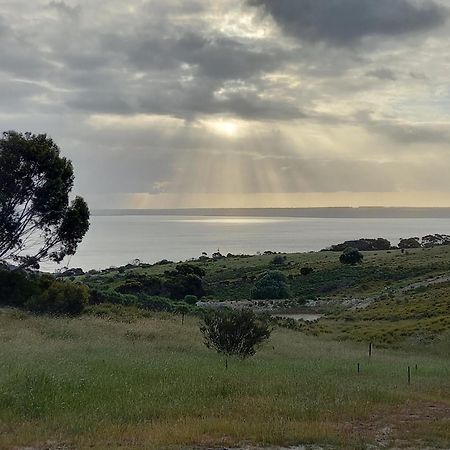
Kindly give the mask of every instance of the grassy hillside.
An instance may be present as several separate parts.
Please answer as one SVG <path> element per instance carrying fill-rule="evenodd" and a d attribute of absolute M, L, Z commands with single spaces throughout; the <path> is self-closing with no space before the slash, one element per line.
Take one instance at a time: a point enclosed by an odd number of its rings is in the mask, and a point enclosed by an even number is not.
<path fill-rule="evenodd" d="M 121 320 L 103 319 L 85 316 L 75 319 L 36 317 L 5 308 L 0 314 L 0 448 L 28 447 L 35 448 L 137 448 L 160 449 L 220 445 L 317 443 L 349 448 L 361 448 L 363 444 L 449 447 L 450 441 L 450 366 L 448 338 L 431 354 L 412 348 L 407 352 L 375 349 L 371 362 L 366 355 L 366 345 L 335 342 L 284 329 L 276 329 L 271 339 L 253 359 L 246 361 L 232 361 L 228 371 L 224 370 L 223 359 L 203 346 L 196 319 L 189 318 L 182 327 L 179 317 L 152 313 L 146 318 L 134 318 L 130 314 Z M 407 365 L 412 366 L 412 383 L 407 383 Z M 361 374 L 356 372 L 360 362 Z"/>
<path fill-rule="evenodd" d="M 300 330 L 315 335 L 324 335 L 340 340 L 372 341 L 380 345 L 396 345 L 400 343 L 418 342 L 429 343 L 450 329 L 450 245 L 432 248 L 409 250 L 403 253 L 399 250 L 364 252 L 364 264 L 355 266 L 344 266 L 339 261 L 339 253 L 327 252 L 317 252 L 285 255 L 285 262 L 281 265 L 273 265 L 274 255 L 265 255 L 249 257 L 229 257 L 216 260 L 197 261 L 189 263 L 204 270 L 203 283 L 206 295 L 202 300 L 213 302 L 224 302 L 231 306 L 236 306 L 234 302 L 251 300 L 251 291 L 256 282 L 267 270 L 280 270 L 285 274 L 290 287 L 291 295 L 289 299 L 253 302 L 250 306 L 275 312 L 313 312 L 326 314 L 318 323 L 297 325 Z M 78 278 L 91 287 L 103 289 L 118 289 L 135 275 L 150 279 L 163 278 L 165 272 L 173 270 L 177 264 L 137 267 L 127 267 L 91 274 Z M 307 276 L 301 276 L 301 267 L 310 267 L 315 271 Z"/>

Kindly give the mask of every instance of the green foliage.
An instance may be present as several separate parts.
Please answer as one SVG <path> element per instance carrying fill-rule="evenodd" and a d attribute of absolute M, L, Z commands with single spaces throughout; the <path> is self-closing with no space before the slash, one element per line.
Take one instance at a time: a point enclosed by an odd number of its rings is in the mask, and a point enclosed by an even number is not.
<path fill-rule="evenodd" d="M 412 237 L 414 238 L 401 239 L 398 246 L 401 249 L 410 249 L 421 248 L 422 246 L 420 242 L 418 237 Z"/>
<path fill-rule="evenodd" d="M 347 265 L 354 265 L 362 263 L 363 259 L 363 256 L 357 249 L 353 248 L 346 248 L 339 258 L 341 263 Z"/>
<path fill-rule="evenodd" d="M 40 294 L 32 297 L 25 303 L 25 307 L 31 311 L 40 313 L 76 315 L 80 314 L 88 303 L 89 297 L 89 291 L 87 287 L 81 284 L 55 280 L 49 287 Z"/>
<path fill-rule="evenodd" d="M 35 286 L 24 273 L 18 272 L 14 273 L 4 270 L 0 270 L 0 302 L 2 305 L 15 306 L 23 306 L 27 299 L 31 297 L 36 291 Z"/>
<path fill-rule="evenodd" d="M 73 168 L 70 161 L 60 156 L 60 150 L 56 144 L 44 134 L 36 135 L 29 133 L 23 134 L 11 131 L 4 133 L 0 143 L 0 259 L 17 263 L 24 267 L 39 268 L 39 261 L 48 260 L 59 262 L 67 255 L 73 255 L 89 227 L 89 209 L 83 199 L 78 197 L 69 204 L 69 197 L 74 181 Z"/>
<path fill-rule="evenodd" d="M 75 315 L 81 313 L 89 300 L 89 289 L 85 286 L 78 283 L 73 283 L 66 281 L 60 281 L 49 275 L 30 274 L 17 271 L 13 272 L 0 270 L 0 305 L 4 305 L 22 308 L 35 312 L 42 313 Z"/>
<path fill-rule="evenodd" d="M 180 264 L 176 266 L 176 272 L 180 274 L 187 275 L 195 275 L 201 278 L 201 277 L 205 276 L 205 270 L 198 266 L 185 263 L 184 264 Z"/>
<path fill-rule="evenodd" d="M 252 291 L 252 297 L 259 300 L 266 299 L 282 299 L 290 297 L 289 286 L 286 277 L 281 271 L 268 271 L 257 281 L 253 290 Z"/>
<path fill-rule="evenodd" d="M 157 275 L 148 275 L 144 273 L 129 272 L 124 274 L 125 281 L 115 286 L 115 290 L 120 293 L 137 295 L 142 294 L 153 296 L 168 297 L 174 300 L 181 300 L 190 295 L 199 298 L 203 296 L 204 292 L 202 278 L 206 272 L 200 267 L 188 264 L 181 264 L 176 266 L 175 270 L 166 270 L 163 274 Z"/>
<path fill-rule="evenodd" d="M 278 255 L 276 255 L 271 261 L 271 263 L 272 265 L 281 266 L 285 264 L 286 262 L 286 256 Z"/>
<path fill-rule="evenodd" d="M 300 271 L 301 275 L 303 276 L 307 276 L 313 273 L 314 271 L 314 269 L 310 267 L 302 267 Z"/>
<path fill-rule="evenodd" d="M 129 294 L 122 294 L 111 288 L 107 289 L 91 288 L 89 302 L 91 305 L 95 305 L 108 303 L 113 304 L 118 304 L 126 306 L 132 305 L 137 303 L 137 297 L 133 295 Z"/>
<path fill-rule="evenodd" d="M 200 267 L 188 264 L 181 264 L 176 266 L 175 270 L 165 272 L 164 291 L 170 298 L 180 300 L 184 299 L 188 295 L 193 295 L 199 298 L 204 297 L 204 291 L 202 279 L 206 272 Z"/>
<path fill-rule="evenodd" d="M 138 301 L 138 305 L 140 308 L 147 309 L 153 311 L 169 311 L 169 312 L 174 310 L 174 306 L 170 299 L 162 297 L 149 296 L 141 295 Z"/>
<path fill-rule="evenodd" d="M 341 252 L 348 248 L 354 248 L 360 251 L 377 251 L 388 250 L 391 248 L 391 244 L 388 240 L 383 238 L 371 239 L 364 238 L 356 240 L 346 241 L 344 243 L 333 245 L 330 248 L 331 251 Z"/>
<path fill-rule="evenodd" d="M 198 301 L 198 297 L 194 295 L 186 295 L 184 299 L 185 302 L 190 305 L 195 305 Z"/>
<path fill-rule="evenodd" d="M 206 347 L 216 350 L 219 353 L 229 356 L 233 355 L 244 359 L 254 355 L 256 351 L 256 347 L 266 340 L 270 338 L 270 330 L 267 322 L 257 317 L 253 311 L 249 310 L 215 310 L 207 313 L 204 318 L 200 330 L 204 338 Z"/>

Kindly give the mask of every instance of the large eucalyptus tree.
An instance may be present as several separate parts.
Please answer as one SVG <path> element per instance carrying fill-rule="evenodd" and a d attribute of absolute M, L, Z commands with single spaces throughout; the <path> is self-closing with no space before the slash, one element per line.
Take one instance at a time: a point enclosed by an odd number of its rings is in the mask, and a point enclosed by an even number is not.
<path fill-rule="evenodd" d="M 74 183 L 73 167 L 71 161 L 61 156 L 59 147 L 46 134 L 19 133 L 14 131 L 4 132 L 0 140 L 0 260 L 10 262 L 19 267 L 28 267 L 39 268 L 39 262 L 47 261 L 61 262 L 65 256 L 74 254 L 89 227 L 89 210 L 85 201 L 80 197 L 75 197 L 71 202 L 69 197 Z"/>

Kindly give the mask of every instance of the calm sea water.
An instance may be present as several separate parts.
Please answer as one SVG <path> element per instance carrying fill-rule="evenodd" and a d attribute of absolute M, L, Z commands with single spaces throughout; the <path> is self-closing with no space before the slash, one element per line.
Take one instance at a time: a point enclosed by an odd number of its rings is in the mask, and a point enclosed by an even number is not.
<path fill-rule="evenodd" d="M 284 252 L 301 252 L 321 249 L 345 240 L 365 237 L 369 238 L 384 237 L 396 245 L 401 237 L 421 236 L 432 233 L 443 233 L 450 234 L 450 219 L 372 219 L 288 218 L 210 217 L 151 216 L 93 216 L 91 220 L 91 227 L 76 255 L 63 263 L 71 267 L 80 267 L 85 270 L 124 265 L 137 258 L 144 262 L 153 263 L 162 259 L 178 261 L 200 256 L 204 252 L 211 254 L 219 249 L 222 254 L 232 253 L 254 254 L 268 250 Z M 47 266 L 42 269 L 54 270 L 54 266 Z"/>

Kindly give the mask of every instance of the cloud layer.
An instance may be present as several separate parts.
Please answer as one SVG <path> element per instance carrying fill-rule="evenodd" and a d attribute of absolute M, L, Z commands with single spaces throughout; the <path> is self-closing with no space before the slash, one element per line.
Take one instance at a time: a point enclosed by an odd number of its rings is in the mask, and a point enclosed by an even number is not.
<path fill-rule="evenodd" d="M 449 141 L 450 133 L 448 71 L 450 56 L 447 20 L 450 0 L 158 0 L 51 1 L 3 0 L 0 12 L 0 113 L 2 128 L 50 133 L 76 165 L 77 190 L 100 208 L 99 198 L 107 199 L 110 207 L 115 196 L 148 193 L 152 195 L 215 194 L 237 196 L 244 194 L 348 191 L 353 192 L 450 191 L 445 173 L 450 169 Z"/>

